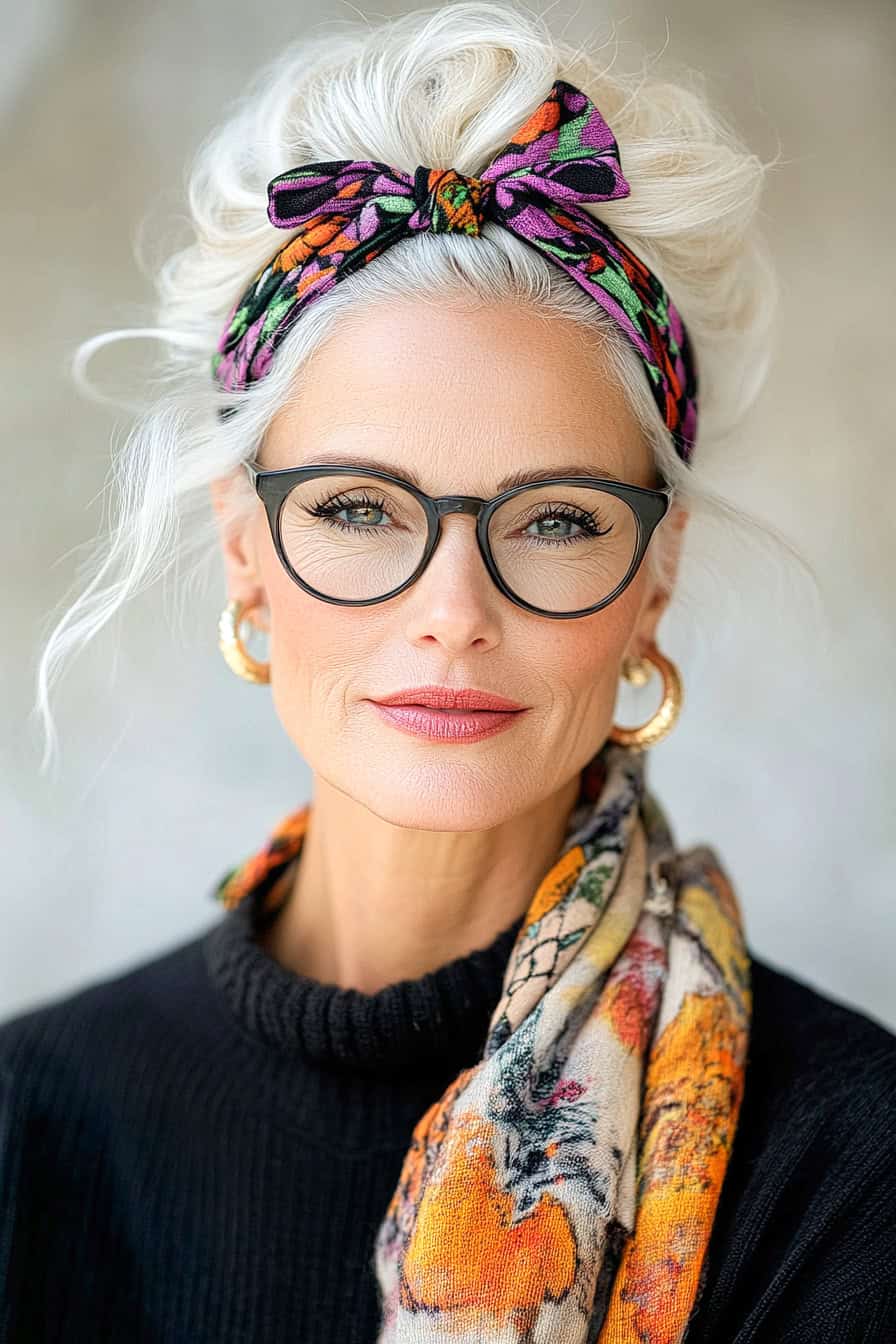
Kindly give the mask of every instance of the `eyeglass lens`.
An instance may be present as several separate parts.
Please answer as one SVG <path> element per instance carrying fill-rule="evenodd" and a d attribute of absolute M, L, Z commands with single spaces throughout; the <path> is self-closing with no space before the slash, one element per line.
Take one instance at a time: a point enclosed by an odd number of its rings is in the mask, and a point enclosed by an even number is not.
<path fill-rule="evenodd" d="M 544 611 L 563 613 L 591 607 L 613 592 L 629 570 L 638 542 L 638 520 L 628 502 L 597 486 L 575 486 L 538 483 L 524 489 L 502 503 L 489 518 L 488 537 L 495 563 L 506 585 L 517 596 Z M 413 494 L 399 486 L 362 473 L 314 477 L 295 486 L 284 501 L 280 517 L 280 543 L 293 570 L 308 586 L 325 596 L 353 601 L 383 597 L 406 581 L 421 562 L 428 535 L 426 512 Z"/>

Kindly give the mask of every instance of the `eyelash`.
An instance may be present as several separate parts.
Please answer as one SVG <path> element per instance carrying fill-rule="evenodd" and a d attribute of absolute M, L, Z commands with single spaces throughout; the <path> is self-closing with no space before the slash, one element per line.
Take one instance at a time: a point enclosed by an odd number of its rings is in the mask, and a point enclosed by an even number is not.
<path fill-rule="evenodd" d="M 319 517 L 338 529 L 357 533 L 372 530 L 366 527 L 340 521 L 335 515 L 343 509 L 369 508 L 385 512 L 385 499 L 374 500 L 365 495 L 360 499 L 352 499 L 341 502 L 338 496 L 318 501 L 307 511 L 313 516 Z M 529 521 L 529 525 L 540 522 L 547 518 L 562 518 L 579 526 L 584 534 L 593 537 L 605 535 L 612 531 L 612 524 L 603 529 L 593 516 L 562 503 L 556 505 L 544 504 L 541 512 Z M 557 538 L 531 537 L 535 544 L 553 546 L 575 543 L 578 539 L 577 535 Z"/>

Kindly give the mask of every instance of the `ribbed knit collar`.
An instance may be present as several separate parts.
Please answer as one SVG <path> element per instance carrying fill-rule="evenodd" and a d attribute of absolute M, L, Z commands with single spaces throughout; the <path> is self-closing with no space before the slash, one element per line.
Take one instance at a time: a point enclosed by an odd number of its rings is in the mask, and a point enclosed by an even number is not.
<path fill-rule="evenodd" d="M 222 876 L 212 893 L 225 907 L 228 914 L 203 937 L 203 949 L 211 981 L 224 996 L 243 1032 L 285 1053 L 300 1054 L 312 1062 L 340 1071 L 384 1077 L 443 1076 L 476 1063 L 481 1057 L 493 1011 L 500 999 L 504 974 L 525 914 L 521 914 L 487 945 L 444 964 L 418 978 L 400 980 L 371 994 L 330 984 L 286 969 L 267 952 L 257 938 L 279 915 L 294 886 L 287 881 L 287 870 L 294 860 L 299 863 L 312 811 L 310 802 L 280 818 L 259 848 Z M 606 751 L 598 752 L 582 771 L 576 807 L 591 807 L 605 786 L 607 766 Z"/>
<path fill-rule="evenodd" d="M 206 935 L 202 943 L 211 980 L 224 996 L 243 1031 L 281 1051 L 298 1053 L 311 1062 L 357 1073 L 400 1076 L 412 1069 L 441 1074 L 472 1065 L 480 1058 L 492 1012 L 500 996 L 504 972 L 524 916 L 520 915 L 488 945 L 444 964 L 418 978 L 399 981 L 370 994 L 325 983 L 285 968 L 257 942 L 257 933 L 279 914 L 281 908 L 265 909 L 265 898 L 283 869 L 270 870 Z"/>

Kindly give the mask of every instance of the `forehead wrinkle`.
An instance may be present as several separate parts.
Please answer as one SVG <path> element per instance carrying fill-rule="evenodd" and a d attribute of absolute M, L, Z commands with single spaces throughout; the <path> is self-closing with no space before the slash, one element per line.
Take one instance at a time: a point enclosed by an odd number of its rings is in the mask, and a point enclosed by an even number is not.
<path fill-rule="evenodd" d="M 392 462 L 378 453 L 360 453 L 331 449 L 313 454 L 305 461 L 294 465 L 300 466 L 321 465 L 350 465 L 362 472 L 366 469 L 379 470 L 402 478 L 424 493 L 431 493 L 414 467 Z M 517 485 L 557 476 L 575 476 L 606 477 L 620 483 L 623 479 L 606 466 L 590 464 L 583 459 L 571 462 L 552 462 L 533 468 L 518 467 L 495 483 L 493 493 L 498 494 Z M 463 494 L 455 485 L 454 490 Z"/>
<path fill-rule="evenodd" d="M 468 484 L 454 479 L 445 487 L 455 493 L 470 492 L 479 487 L 482 494 L 497 493 L 522 483 L 524 474 L 602 476 L 622 483 L 627 479 L 613 425 L 608 426 L 609 452 L 595 439 L 593 414 L 589 426 L 552 419 L 548 425 L 533 424 L 533 418 L 522 405 L 496 418 L 483 403 L 473 401 L 460 420 L 440 407 L 432 418 L 418 402 L 398 424 L 366 411 L 356 418 L 333 418 L 333 407 L 316 434 L 308 434 L 309 425 L 300 434 L 301 440 L 318 442 L 319 447 L 304 454 L 291 465 L 338 464 L 377 469 L 402 477 L 424 493 L 434 493 L 432 477 L 425 481 L 422 474 L 429 459 L 457 462 L 459 445 L 468 447 L 478 439 L 486 447 L 475 453 L 471 467 L 477 477 Z M 526 439 L 538 450 L 540 438 L 545 446 L 534 455 L 513 450 L 515 438 Z M 392 450 L 398 444 L 409 444 L 410 452 L 395 454 Z M 477 422 L 483 422 L 478 436 L 473 430 Z M 350 440 L 343 448 L 340 444 L 347 432 Z"/>
<path fill-rule="evenodd" d="M 424 448 L 428 456 L 446 456 L 450 462 L 456 461 L 459 429 L 457 418 L 442 414 L 435 425 L 420 426 L 419 438 L 408 418 L 399 425 L 375 418 L 328 420 L 319 435 L 320 447 L 302 456 L 302 461 L 292 465 L 333 464 L 341 462 L 361 468 L 372 467 L 403 477 L 420 490 L 429 493 L 420 471 Z M 489 446 L 476 456 L 475 468 L 483 473 L 491 468 L 491 481 L 505 462 L 509 469 L 494 486 L 495 494 L 509 487 L 508 480 L 530 471 L 534 474 L 604 476 L 619 482 L 627 478 L 613 470 L 611 462 L 621 469 L 617 453 L 601 452 L 591 433 L 573 424 L 566 426 L 554 422 L 540 430 L 524 422 L 519 425 L 519 434 L 532 440 L 540 435 L 547 446 L 527 463 L 509 441 L 506 450 L 488 424 L 484 428 L 482 441 Z M 392 445 L 403 440 L 415 446 L 404 464 L 391 453 Z M 339 441 L 344 431 L 372 432 L 370 439 L 354 441 L 343 449 Z M 381 451 L 377 440 L 381 434 L 388 436 Z M 467 443 L 477 437 L 471 434 L 463 437 Z"/>

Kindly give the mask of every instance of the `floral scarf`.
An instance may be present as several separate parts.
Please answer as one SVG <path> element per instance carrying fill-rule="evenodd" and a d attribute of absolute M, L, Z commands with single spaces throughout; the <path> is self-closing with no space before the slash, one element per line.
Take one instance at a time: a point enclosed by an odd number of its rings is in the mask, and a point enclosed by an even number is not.
<path fill-rule="evenodd" d="M 560 854 L 535 891 L 515 942 L 480 1062 L 462 1072 L 416 1123 L 395 1191 L 377 1233 L 373 1258 L 382 1317 L 378 1343 L 463 1344 L 681 1344 L 704 1285 L 707 1249 L 742 1099 L 751 1010 L 750 965 L 739 903 L 714 851 L 704 845 L 678 852 L 667 819 L 645 783 L 645 754 L 607 740 L 585 767 Z M 221 879 L 215 894 L 229 908 L 299 853 L 311 812 L 310 804 L 282 819 L 263 849 Z"/>

